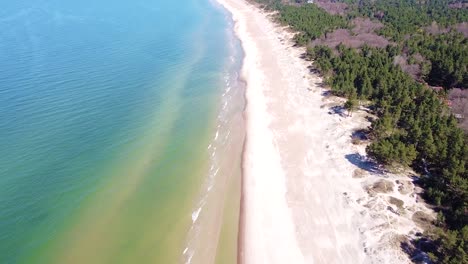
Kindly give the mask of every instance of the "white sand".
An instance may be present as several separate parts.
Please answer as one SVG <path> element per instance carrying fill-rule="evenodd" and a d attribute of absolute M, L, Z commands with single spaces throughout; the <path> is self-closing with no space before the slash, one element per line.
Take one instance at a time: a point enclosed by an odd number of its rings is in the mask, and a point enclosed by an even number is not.
<path fill-rule="evenodd" d="M 421 230 L 411 221 L 412 211 L 426 210 L 423 204 L 416 202 L 417 196 L 413 195 L 414 187 L 407 176 L 365 172 L 363 178 L 356 179 L 352 176 L 358 165 L 364 168 L 369 164 L 362 163 L 356 153 L 365 154 L 365 145 L 351 145 L 351 135 L 354 130 L 368 125 L 364 111 L 359 111 L 351 117 L 329 113 L 329 108 L 340 99 L 322 96 L 326 89 L 320 88 L 322 80 L 317 76 L 310 73 L 307 67 L 310 63 L 299 58 L 304 49 L 292 47 L 291 35 L 271 22 L 266 14 L 243 0 L 218 0 L 222 5 L 232 13 L 235 24 L 235 32 L 241 40 L 245 55 L 242 74 L 247 83 L 246 99 L 247 137 L 244 160 L 243 207 L 240 261 L 247 264 L 304 263 L 402 263 L 410 261 L 400 248 L 400 236 Z M 384 177 L 393 181 L 397 179 L 408 181 L 408 193 L 403 195 L 396 189 L 390 194 L 367 193 L 365 187 Z M 390 211 L 388 198 L 391 194 L 406 202 L 399 215 Z"/>

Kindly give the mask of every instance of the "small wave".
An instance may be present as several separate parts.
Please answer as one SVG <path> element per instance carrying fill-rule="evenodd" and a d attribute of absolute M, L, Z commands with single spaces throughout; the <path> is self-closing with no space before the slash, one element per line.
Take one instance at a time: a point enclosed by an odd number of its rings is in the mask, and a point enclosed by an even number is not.
<path fill-rule="evenodd" d="M 202 207 L 199 207 L 197 210 L 192 213 L 192 222 L 195 223 L 198 218 L 200 213 L 202 209 Z"/>
<path fill-rule="evenodd" d="M 223 78 L 220 85 L 224 85 L 224 90 L 219 94 L 221 97 L 217 106 L 216 120 L 217 124 L 212 128 L 211 141 L 207 147 L 206 153 L 208 157 L 210 164 L 207 168 L 207 174 L 201 187 L 199 197 L 192 209 L 191 217 L 192 223 L 187 239 L 187 247 L 184 251 L 184 258 L 185 264 L 190 264 L 195 254 L 205 254 L 198 249 L 207 245 L 200 245 L 206 234 L 207 228 L 216 228 L 211 226 L 207 227 L 207 223 L 213 223 L 212 218 L 208 217 L 215 206 L 220 206 L 216 198 L 220 195 L 226 181 L 227 173 L 224 172 L 226 162 L 224 158 L 224 153 L 228 151 L 232 151 L 232 145 L 233 141 L 230 129 L 233 124 L 232 121 L 239 121 L 232 116 L 239 114 L 237 112 L 242 110 L 238 103 L 243 102 L 242 91 L 238 78 L 238 73 L 239 67 L 237 57 L 231 56 L 227 62 Z M 237 55 L 235 42 L 231 43 L 233 51 Z M 204 210 L 203 218 L 199 218 L 202 210 Z"/>
<path fill-rule="evenodd" d="M 190 250 L 190 252 L 188 248 L 185 248 L 184 253 L 183 251 L 183 255 L 186 255 L 188 252 L 188 257 L 185 263 L 188 264 L 190 264 L 194 254 L 194 251 Z"/>
<path fill-rule="evenodd" d="M 191 263 L 191 259 L 193 258 L 193 253 L 191 253 L 188 259 L 187 263 Z"/>

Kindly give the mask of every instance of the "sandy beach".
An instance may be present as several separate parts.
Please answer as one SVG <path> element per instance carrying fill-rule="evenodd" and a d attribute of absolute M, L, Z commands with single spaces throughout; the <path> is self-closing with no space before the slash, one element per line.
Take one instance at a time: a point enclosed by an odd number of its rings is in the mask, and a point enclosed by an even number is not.
<path fill-rule="evenodd" d="M 270 15 L 243 0 L 218 0 L 231 13 L 235 24 L 235 32 L 240 39 L 245 53 L 242 75 L 247 84 L 246 95 L 247 138 L 244 153 L 241 226 L 239 246 L 239 262 L 248 264 L 271 263 L 410 263 L 409 257 L 401 250 L 401 244 L 424 229 L 416 223 L 414 215 L 432 217 L 433 213 L 418 199 L 418 190 L 413 184 L 408 171 L 397 174 L 385 172 L 365 158 L 365 144 L 351 144 L 353 131 L 369 126 L 365 109 L 358 110 L 351 117 L 339 109 L 344 100 L 329 95 L 319 76 L 311 73 L 308 67 L 311 63 L 300 58 L 305 49 L 293 47 L 293 34 L 272 22 Z"/>

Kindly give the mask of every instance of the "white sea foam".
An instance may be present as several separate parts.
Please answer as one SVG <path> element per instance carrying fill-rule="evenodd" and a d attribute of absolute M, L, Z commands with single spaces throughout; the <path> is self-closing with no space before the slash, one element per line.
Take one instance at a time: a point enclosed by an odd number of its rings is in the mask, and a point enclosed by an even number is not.
<path fill-rule="evenodd" d="M 188 259 L 187 263 L 191 263 L 191 259 L 193 258 L 193 253 L 191 254 L 190 255 Z"/>
<path fill-rule="evenodd" d="M 197 220 L 202 209 L 202 207 L 199 207 L 197 210 L 192 213 L 192 221 L 194 224 L 196 220 Z"/>
<path fill-rule="evenodd" d="M 207 153 L 210 162 L 206 176 L 200 190 L 201 192 L 191 214 L 192 224 L 187 239 L 187 248 L 184 252 L 184 263 L 189 264 L 193 260 L 197 263 L 202 256 L 198 254 L 204 254 L 201 249 L 207 247 L 205 239 L 211 236 L 206 230 L 216 228 L 217 221 L 204 215 L 209 214 L 214 206 L 219 206 L 219 199 L 215 199 L 220 195 L 224 195 L 220 191 L 224 190 L 222 185 L 227 183 L 223 177 L 227 177 L 223 169 L 224 159 L 224 152 L 233 150 L 227 144 L 232 144 L 228 138 L 231 134 L 229 130 L 231 126 L 233 111 L 238 111 L 239 109 L 235 103 L 238 100 L 242 100 L 240 95 L 243 91 L 235 88 L 239 85 L 238 78 L 238 74 L 233 72 L 233 67 L 238 67 L 232 63 L 236 61 L 236 57 L 232 57 L 228 63 L 225 73 L 221 82 L 225 89 L 221 94 L 217 116 L 217 123 L 214 128 L 210 144 L 207 147 Z M 199 217 L 202 210 L 206 211 L 201 219 Z M 203 246 L 200 242 L 204 241 Z"/>

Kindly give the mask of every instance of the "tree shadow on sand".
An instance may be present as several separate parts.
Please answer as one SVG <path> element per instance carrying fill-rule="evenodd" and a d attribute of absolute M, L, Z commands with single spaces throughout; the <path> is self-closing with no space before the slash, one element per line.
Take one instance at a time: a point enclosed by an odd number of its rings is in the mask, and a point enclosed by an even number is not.
<path fill-rule="evenodd" d="M 324 97 L 328 97 L 332 95 L 332 92 L 329 90 L 326 90 L 322 91 L 321 95 Z"/>
<path fill-rule="evenodd" d="M 311 74 L 320 75 L 320 71 L 315 67 L 311 65 L 311 66 L 306 67 L 310 70 L 309 71 Z"/>
<path fill-rule="evenodd" d="M 342 106 L 337 105 L 339 106 L 334 106 L 329 108 L 329 112 L 327 113 L 331 114 L 335 114 L 338 115 L 342 117 L 346 117 L 348 116 L 346 112 L 346 109 Z"/>
<path fill-rule="evenodd" d="M 402 241 L 400 244 L 401 249 L 408 255 L 413 263 L 433 263 L 430 258 L 426 252 L 434 251 L 435 249 L 434 242 L 425 237 L 420 233 L 416 233 L 416 239 Z"/>
<path fill-rule="evenodd" d="M 385 171 L 383 167 L 379 166 L 378 164 L 364 156 L 358 153 L 353 153 L 355 154 L 349 154 L 345 155 L 345 158 L 352 164 L 363 170 L 376 174 L 383 175 Z"/>
<path fill-rule="evenodd" d="M 369 140 L 368 133 L 369 132 L 365 129 L 359 129 L 354 131 L 353 130 L 351 137 L 353 139 L 358 139 L 362 141 L 366 141 Z"/>

